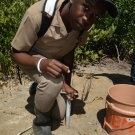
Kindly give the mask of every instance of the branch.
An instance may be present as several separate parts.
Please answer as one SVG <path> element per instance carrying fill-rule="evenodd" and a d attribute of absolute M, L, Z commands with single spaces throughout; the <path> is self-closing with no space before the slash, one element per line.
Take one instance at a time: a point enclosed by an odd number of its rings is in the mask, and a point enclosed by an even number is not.
<path fill-rule="evenodd" d="M 119 53 L 118 48 L 116 44 L 114 44 L 116 48 L 117 54 L 117 59 L 120 64 L 120 60 L 119 55 L 120 57 Z"/>

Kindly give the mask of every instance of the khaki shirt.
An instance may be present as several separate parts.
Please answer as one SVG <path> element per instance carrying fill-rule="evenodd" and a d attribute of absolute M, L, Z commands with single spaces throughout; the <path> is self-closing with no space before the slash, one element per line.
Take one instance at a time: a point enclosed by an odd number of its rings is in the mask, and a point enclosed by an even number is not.
<path fill-rule="evenodd" d="M 51 25 L 45 34 L 39 39 L 38 40 L 37 34 L 40 29 L 42 13 L 41 13 L 43 8 L 44 2 L 44 0 L 40 0 L 42 1 L 39 1 L 30 7 L 26 12 L 24 16 L 17 32 L 12 42 L 12 47 L 19 51 L 28 52 L 30 49 L 30 54 L 33 55 L 41 55 L 47 58 L 52 58 L 57 59 L 63 56 L 69 52 L 75 47 L 77 42 L 78 42 L 77 37 L 79 34 L 79 32 L 77 31 L 72 30 L 70 33 L 67 33 L 65 26 L 60 15 L 60 11 L 59 10 L 64 0 L 59 0 L 54 17 L 52 21 Z M 83 32 L 81 42 L 77 45 L 84 45 L 86 40 L 89 33 L 89 29 L 88 31 Z M 36 40 L 36 42 L 34 46 L 33 45 Z"/>

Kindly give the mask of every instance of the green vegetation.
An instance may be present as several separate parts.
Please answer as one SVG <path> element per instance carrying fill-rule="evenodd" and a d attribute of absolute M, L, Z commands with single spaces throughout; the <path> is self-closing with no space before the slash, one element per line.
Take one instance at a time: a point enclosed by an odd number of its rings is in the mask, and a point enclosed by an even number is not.
<path fill-rule="evenodd" d="M 120 58 L 121 60 L 126 59 L 127 56 L 131 56 L 135 51 L 135 1 L 133 0 L 127 1 L 129 0 L 115 0 L 115 2 L 118 8 L 119 13 L 117 18 L 116 19 L 112 19 L 108 14 L 105 14 L 105 19 L 100 19 L 96 25 L 94 27 L 90 33 L 85 46 L 78 47 L 75 54 L 75 58 L 76 62 L 78 61 L 84 64 L 88 64 L 91 61 L 97 61 L 105 55 L 107 55 L 111 57 L 112 58 L 116 59 L 119 52 Z M 1 17 L 0 22 L 0 61 L 1 69 L 0 73 L 3 74 L 11 74 L 12 70 L 12 66 L 13 66 L 10 58 L 11 42 L 17 30 L 23 16 L 27 8 L 31 5 L 38 0 L 1 0 L 0 5 L 0 13 Z M 117 54 L 116 48 L 118 49 L 118 53 Z"/>
<path fill-rule="evenodd" d="M 26 10 L 30 5 L 36 1 L 37 0 L 23 0 L 25 1 L 19 0 L 1 0 L 0 3 L 0 16 L 1 14 L 0 21 L 0 67 L 1 65 L 0 71 L 1 69 L 0 74 L 2 74 L 7 75 L 12 73 L 12 68 L 13 66 L 10 58 L 11 44 L 13 38 L 17 30 L 21 20 Z"/>

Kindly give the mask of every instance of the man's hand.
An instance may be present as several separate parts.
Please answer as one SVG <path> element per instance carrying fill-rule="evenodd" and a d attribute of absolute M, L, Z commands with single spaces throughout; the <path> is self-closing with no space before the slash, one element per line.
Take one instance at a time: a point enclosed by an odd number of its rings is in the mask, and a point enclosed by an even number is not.
<path fill-rule="evenodd" d="M 46 73 L 55 78 L 59 77 L 63 72 L 70 73 L 69 67 L 68 67 L 60 62 L 54 59 L 43 59 L 40 64 L 40 68 L 43 73 Z"/>
<path fill-rule="evenodd" d="M 77 98 L 78 97 L 78 91 L 73 88 L 69 86 L 65 83 L 63 84 L 63 88 L 62 88 L 64 92 L 68 93 L 67 96 L 68 99 L 72 101 L 73 100 Z M 76 92 L 77 94 L 77 95 L 75 94 Z"/>

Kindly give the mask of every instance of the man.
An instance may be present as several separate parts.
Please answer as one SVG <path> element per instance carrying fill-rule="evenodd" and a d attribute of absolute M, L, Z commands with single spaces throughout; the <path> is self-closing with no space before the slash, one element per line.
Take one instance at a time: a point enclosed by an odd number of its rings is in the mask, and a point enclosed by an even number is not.
<path fill-rule="evenodd" d="M 114 4 L 111 0 L 59 0 L 57 6 L 55 14 L 51 25 L 47 31 L 44 36 L 38 39 L 37 34 L 40 28 L 41 22 L 41 14 L 44 1 L 45 0 L 41 0 L 30 7 L 26 12 L 23 18 L 19 28 L 12 42 L 12 50 L 11 57 L 13 62 L 19 65 L 26 74 L 30 77 L 38 84 L 36 89 L 35 100 L 35 107 L 34 109 L 36 117 L 33 122 L 33 129 L 35 135 L 51 135 L 51 128 L 50 124 L 51 120 L 50 118 L 57 119 L 63 119 L 65 115 L 66 104 L 65 103 L 65 97 L 60 94 L 60 91 L 62 90 L 70 94 L 66 97 L 71 101 L 76 98 L 73 94 L 77 91 L 70 86 L 72 67 L 73 67 L 74 55 L 75 48 L 80 45 L 84 45 L 92 25 L 96 23 L 98 19 L 102 17 L 107 10 L 114 19 L 117 15 L 117 10 Z M 81 30 L 85 30 L 81 36 L 82 40 L 78 40 L 77 38 Z"/>

